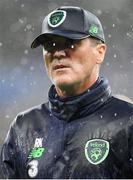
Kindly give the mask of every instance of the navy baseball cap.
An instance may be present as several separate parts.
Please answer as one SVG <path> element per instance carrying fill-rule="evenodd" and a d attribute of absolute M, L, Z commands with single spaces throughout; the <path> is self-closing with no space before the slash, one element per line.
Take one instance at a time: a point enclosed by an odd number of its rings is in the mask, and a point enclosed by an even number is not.
<path fill-rule="evenodd" d="M 100 20 L 95 15 L 88 11 L 84 9 L 79 7 L 69 6 L 62 6 L 48 14 L 44 19 L 42 25 L 42 33 L 34 39 L 31 45 L 31 48 L 35 48 L 42 44 L 45 40 L 48 34 L 49 35 L 56 35 L 61 36 L 72 39 L 77 40 L 83 39 L 88 37 L 90 36 L 98 39 L 105 43 L 105 39 L 103 29 Z"/>

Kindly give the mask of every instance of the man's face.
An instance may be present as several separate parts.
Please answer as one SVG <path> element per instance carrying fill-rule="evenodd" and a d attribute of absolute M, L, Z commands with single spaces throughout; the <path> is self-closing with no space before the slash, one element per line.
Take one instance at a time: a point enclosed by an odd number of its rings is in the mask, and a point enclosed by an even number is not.
<path fill-rule="evenodd" d="M 44 50 L 44 59 L 48 75 L 55 86 L 55 87 L 60 88 L 77 88 L 82 87 L 82 88 L 86 87 L 91 80 L 92 76 L 96 76 L 98 72 L 97 71 L 98 66 L 103 60 L 105 52 L 105 45 L 103 44 L 94 45 L 94 44 L 91 39 L 87 38 L 76 43 L 72 44 L 69 46 L 67 41 L 69 40 L 67 39 L 62 37 L 56 36 L 52 36 L 50 37 L 49 38 L 49 42 L 52 42 L 51 45 L 59 47 L 59 49 L 54 49 L 50 52 Z M 46 49 L 48 49 L 46 45 Z"/>

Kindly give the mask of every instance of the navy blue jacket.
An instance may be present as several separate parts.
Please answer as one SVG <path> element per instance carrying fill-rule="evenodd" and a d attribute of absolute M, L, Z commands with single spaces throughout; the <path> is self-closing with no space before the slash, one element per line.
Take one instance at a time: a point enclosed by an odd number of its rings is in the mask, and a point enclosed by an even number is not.
<path fill-rule="evenodd" d="M 133 105 L 127 102 L 118 99 L 112 96 L 110 88 L 106 80 L 100 77 L 93 86 L 81 95 L 64 99 L 60 99 L 56 93 L 54 86 L 51 87 L 49 93 L 49 99 L 48 103 L 45 103 L 19 114 L 11 125 L 10 129 L 4 143 L 1 154 L 1 167 L 4 178 L 43 178 L 41 179 L 52 178 L 74 179 L 107 178 L 111 179 L 124 178 L 133 178 Z"/>

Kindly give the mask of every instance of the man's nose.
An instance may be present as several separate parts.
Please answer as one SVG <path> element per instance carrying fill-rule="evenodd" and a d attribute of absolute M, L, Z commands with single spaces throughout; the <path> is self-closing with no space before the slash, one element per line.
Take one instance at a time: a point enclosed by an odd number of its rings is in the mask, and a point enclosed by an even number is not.
<path fill-rule="evenodd" d="M 55 50 L 53 53 L 53 57 L 56 58 L 60 59 L 66 56 L 66 54 L 65 50 Z"/>

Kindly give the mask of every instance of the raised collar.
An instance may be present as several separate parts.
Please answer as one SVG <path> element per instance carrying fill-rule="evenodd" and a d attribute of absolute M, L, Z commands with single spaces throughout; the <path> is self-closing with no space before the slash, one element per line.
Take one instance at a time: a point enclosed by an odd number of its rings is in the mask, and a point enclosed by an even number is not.
<path fill-rule="evenodd" d="M 74 96 L 63 99 L 60 99 L 57 94 L 54 85 L 52 85 L 49 91 L 49 107 L 52 114 L 56 117 L 61 120 L 69 121 L 73 121 L 71 120 L 82 118 L 94 112 L 95 111 L 106 102 L 111 95 L 111 90 L 106 79 L 102 78 L 99 77 L 97 81 L 88 89 L 83 93 L 77 96 Z"/>

